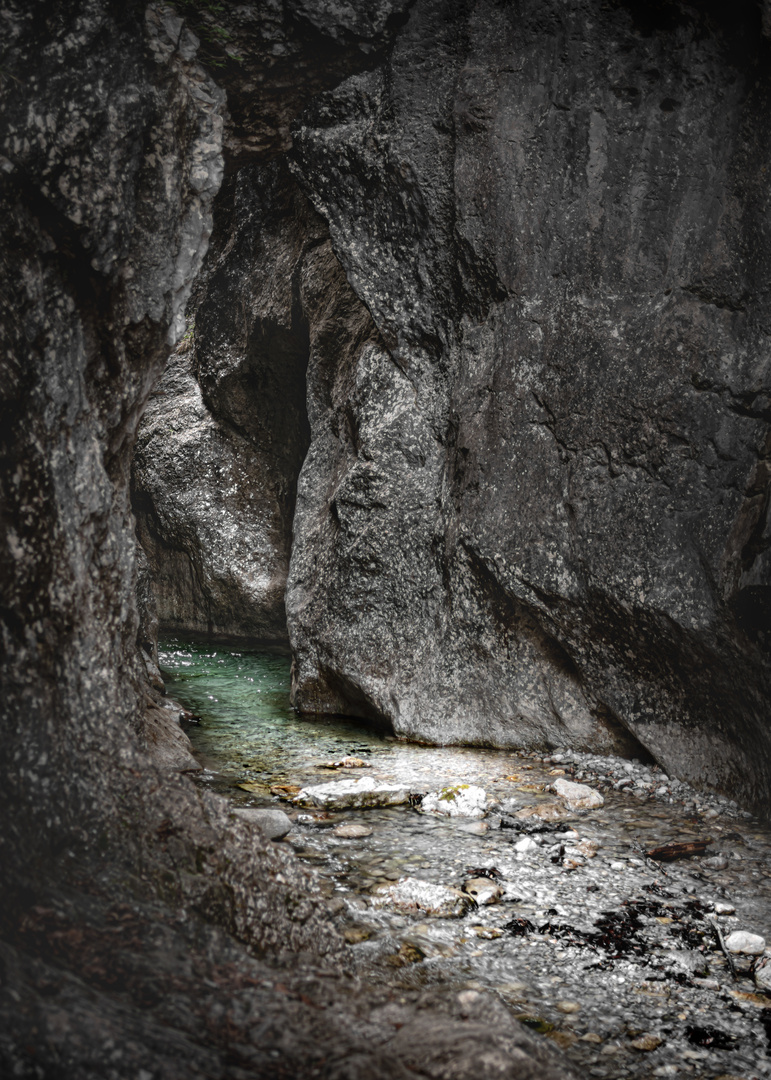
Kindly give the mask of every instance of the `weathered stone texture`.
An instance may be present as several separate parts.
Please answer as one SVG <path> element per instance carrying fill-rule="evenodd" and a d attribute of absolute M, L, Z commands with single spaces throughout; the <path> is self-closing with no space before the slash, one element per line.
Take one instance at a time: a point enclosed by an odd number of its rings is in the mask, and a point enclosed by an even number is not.
<path fill-rule="evenodd" d="M 143 723 L 149 679 L 138 651 L 134 524 L 129 505 L 128 475 L 136 425 L 208 243 L 212 201 L 220 180 L 223 94 L 195 61 L 194 44 L 164 8 L 120 7 L 87 0 L 75 5 L 5 5 L 1 143 L 2 327 L 0 441 L 2 497 L 2 626 L 0 739 L 2 743 L 0 866 L 2 935 L 15 943 L 21 916 L 41 894 L 100 877 L 103 897 L 156 899 L 219 924 L 255 949 L 337 955 L 341 945 L 314 896 L 314 885 L 294 860 L 269 848 L 257 830 L 229 818 L 225 801 L 204 796 L 179 777 L 157 770 L 149 756 L 162 716 Z M 40 1075 L 27 1050 L 7 1038 L 0 1046 L 0 1072 Z M 33 1038 L 40 1067 L 59 1070 L 54 1042 Z M 76 1000 L 63 1006 L 77 1043 L 83 1039 Z M 13 983 L 4 983 L 4 1009 L 18 1009 Z M 85 1058 L 61 1075 L 90 1075 Z M 184 737 L 175 728 L 171 742 L 184 755 Z M 27 951 L 20 961 L 28 979 L 32 961 Z"/>
<path fill-rule="evenodd" d="M 90 809 L 102 814 L 111 803 L 112 768 L 124 769 L 131 758 L 129 724 L 140 719 L 146 678 L 137 651 L 133 524 L 126 490 L 131 450 L 141 409 L 162 364 L 208 242 L 212 202 L 222 175 L 223 94 L 195 61 L 194 44 L 167 13 L 151 5 L 145 14 L 131 4 L 115 16 L 95 0 L 69 5 L 6 4 L 2 115 L 3 349 L 2 441 L 3 559 L 2 741 L 6 760 L 13 763 L 1 794 L 7 817 L 29 828 L 28 814 L 41 815 L 49 828 L 83 829 Z"/>
<path fill-rule="evenodd" d="M 305 403 L 305 372 L 308 354 L 308 328 L 299 297 L 299 266 L 308 250 L 328 235 L 325 224 L 316 216 L 281 161 L 265 167 L 244 166 L 229 183 L 215 248 L 210 256 L 192 327 L 173 355 L 152 394 L 138 436 L 134 462 L 133 499 L 141 545 L 147 557 L 158 619 L 162 628 L 286 640 L 284 593 L 289 561 L 296 480 L 309 440 Z"/>
<path fill-rule="evenodd" d="M 769 383 L 769 59 L 755 5 L 731 11 L 596 4 L 461 5 L 418 0 L 387 64 L 321 96 L 296 127 L 294 161 L 303 188 L 324 218 L 352 287 L 370 312 L 384 345 L 339 349 L 335 366 L 309 365 L 309 410 L 313 439 L 300 479 L 287 610 L 296 663 L 294 695 L 300 709 L 373 713 L 388 718 L 400 734 L 444 742 L 644 748 L 679 776 L 715 784 L 759 804 L 769 795 Z M 331 383 L 350 388 L 345 400 L 330 402 Z"/>
<path fill-rule="evenodd" d="M 388 1016 L 377 1016 L 384 999 L 338 977 L 342 944 L 320 904 L 315 882 L 292 855 L 272 846 L 253 825 L 173 771 L 159 769 L 147 753 L 162 718 L 141 722 L 154 676 L 154 618 L 145 567 L 141 574 L 142 626 L 137 612 L 134 532 L 128 492 L 131 451 L 142 408 L 180 327 L 185 301 L 208 244 L 211 203 L 222 176 L 223 93 L 196 61 L 197 42 L 171 8 L 100 0 L 7 2 L 2 10 L 3 60 L 0 76 L 1 407 L 0 414 L 2 692 L 0 814 L 0 1074 L 29 1077 L 230 1077 L 319 1076 L 441 1076 L 450 1046 L 462 1075 L 555 1078 L 570 1074 L 496 1003 L 495 1061 L 477 1066 L 492 1041 L 484 1025 L 435 1008 L 406 1010 L 414 1038 L 403 1041 Z M 280 983 L 274 966 L 291 954 Z M 320 12 L 334 28 L 334 5 Z M 355 9 L 345 7 L 341 34 Z"/>

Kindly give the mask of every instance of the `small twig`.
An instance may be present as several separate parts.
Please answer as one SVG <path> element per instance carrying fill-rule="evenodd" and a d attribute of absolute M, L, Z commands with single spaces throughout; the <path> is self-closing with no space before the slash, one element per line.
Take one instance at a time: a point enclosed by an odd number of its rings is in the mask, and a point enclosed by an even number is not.
<path fill-rule="evenodd" d="M 645 859 L 646 862 L 651 864 L 655 869 L 666 877 L 668 877 L 668 874 L 661 864 L 655 860 L 647 853 L 638 840 L 634 840 L 632 843 L 632 848 Z"/>
<path fill-rule="evenodd" d="M 733 979 L 737 980 L 738 977 L 732 956 L 726 948 L 721 932 L 716 922 L 707 916 L 707 920 L 711 925 L 719 946 L 728 963 Z"/>

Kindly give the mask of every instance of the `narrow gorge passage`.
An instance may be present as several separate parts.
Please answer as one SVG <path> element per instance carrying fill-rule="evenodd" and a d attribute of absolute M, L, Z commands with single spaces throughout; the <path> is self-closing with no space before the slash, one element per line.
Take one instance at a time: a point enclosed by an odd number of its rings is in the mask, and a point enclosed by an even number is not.
<path fill-rule="evenodd" d="M 31 1080 L 555 1080 L 679 1077 L 756 1080 L 768 1075 L 771 985 L 768 864 L 771 748 L 771 0 L 268 0 L 2 0 L 0 25 L 0 1074 Z"/>
<path fill-rule="evenodd" d="M 560 1046 L 582 1076 L 613 1077 L 768 1075 L 768 1011 L 749 956 L 725 957 L 714 929 L 716 923 L 725 939 L 738 928 L 771 938 L 771 830 L 730 802 L 695 792 L 649 765 L 561 750 L 548 754 L 415 746 L 342 718 L 300 718 L 289 705 L 289 661 L 285 655 L 203 640 L 165 639 L 159 655 L 168 691 L 194 715 L 187 728 L 203 769 L 197 782 L 228 797 L 235 814 L 248 816 L 252 808 L 284 808 L 291 817 L 291 830 L 281 840 L 319 875 L 323 895 L 363 980 L 396 994 L 403 1007 L 427 988 L 475 1014 L 494 993 L 521 1021 Z M 411 806 L 324 809 L 295 804 L 301 789 L 361 777 L 409 791 Z M 486 816 L 477 820 L 420 811 L 420 795 L 462 784 L 479 786 L 487 795 Z M 588 784 L 605 795 L 603 807 L 538 817 L 514 817 L 521 810 L 555 805 L 549 788 L 560 775 Z M 645 859 L 644 850 L 698 839 L 710 841 L 703 855 L 665 864 Z"/>

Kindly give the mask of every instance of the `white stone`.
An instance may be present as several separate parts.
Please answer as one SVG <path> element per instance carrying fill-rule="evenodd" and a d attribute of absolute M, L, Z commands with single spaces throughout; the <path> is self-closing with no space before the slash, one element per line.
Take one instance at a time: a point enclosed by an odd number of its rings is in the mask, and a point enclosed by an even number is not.
<path fill-rule="evenodd" d="M 601 794 L 587 785 L 579 784 L 561 779 L 556 780 L 553 786 L 555 792 L 568 806 L 572 810 L 597 808 L 604 805 L 604 799 Z"/>
<path fill-rule="evenodd" d="M 407 912 L 423 911 L 438 918 L 460 918 L 473 906 L 474 902 L 471 897 L 459 890 L 413 878 L 405 878 L 393 885 L 379 889 L 373 895 L 373 906 L 391 906 L 400 911 Z"/>
<path fill-rule="evenodd" d="M 493 881 L 485 877 L 479 877 L 465 880 L 463 890 L 470 895 L 479 906 L 483 906 L 493 904 L 499 902 L 504 893 L 503 889 Z"/>
<path fill-rule="evenodd" d="M 347 779 L 303 788 L 291 801 L 298 805 L 322 807 L 328 809 L 363 809 L 407 804 L 409 800 L 409 792 L 407 788 L 383 784 L 378 784 L 372 777 L 363 777 L 358 779 Z"/>
<path fill-rule="evenodd" d="M 514 849 L 519 852 L 526 852 L 535 850 L 539 846 L 535 840 L 531 837 L 523 837 L 514 844 Z"/>
<path fill-rule="evenodd" d="M 726 949 L 730 952 L 735 953 L 740 953 L 748 955 L 762 955 L 765 950 L 765 939 L 759 935 L 754 934 L 744 931 L 734 931 L 725 940 Z"/>
<path fill-rule="evenodd" d="M 718 901 L 714 903 L 714 911 L 717 916 L 727 916 L 735 914 L 735 906 L 731 904 Z"/>
<path fill-rule="evenodd" d="M 485 835 L 489 829 L 487 822 L 478 820 L 459 825 L 459 830 L 469 834 L 478 836 Z"/>
<path fill-rule="evenodd" d="M 480 818 L 484 815 L 487 803 L 487 797 L 485 792 L 481 787 L 467 784 L 459 784 L 424 796 L 420 806 L 422 812 L 433 813 L 453 817 L 461 817 Z"/>
<path fill-rule="evenodd" d="M 372 835 L 373 831 L 371 828 L 360 824 L 348 823 L 336 827 L 333 831 L 333 835 L 339 838 L 348 839 L 362 839 Z"/>

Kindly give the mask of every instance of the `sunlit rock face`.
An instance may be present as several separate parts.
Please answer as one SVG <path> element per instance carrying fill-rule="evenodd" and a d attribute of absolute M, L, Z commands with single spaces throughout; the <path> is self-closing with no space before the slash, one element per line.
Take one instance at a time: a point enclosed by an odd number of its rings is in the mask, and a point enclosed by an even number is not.
<path fill-rule="evenodd" d="M 134 462 L 133 501 L 140 543 L 147 557 L 158 620 L 165 631 L 182 630 L 286 641 L 285 589 L 289 560 L 296 481 L 309 441 L 305 402 L 305 372 L 308 354 L 308 327 L 299 297 L 299 271 L 307 252 L 327 237 L 326 226 L 309 205 L 281 160 L 265 167 L 245 166 L 228 183 L 219 228 L 191 325 L 153 391 L 138 436 Z"/>
<path fill-rule="evenodd" d="M 299 709 L 386 716 L 400 734 L 433 741 L 645 749 L 679 776 L 716 785 L 757 803 L 768 797 L 771 772 L 769 701 L 769 239 L 767 230 L 771 67 L 756 4 L 700 13 L 677 6 L 529 3 L 506 6 L 484 1 L 467 10 L 441 0 L 417 0 L 386 64 L 320 96 L 295 127 L 293 168 L 314 208 L 328 222 L 334 250 L 378 333 L 311 350 L 307 377 L 311 447 L 300 474 L 287 606 L 295 663 L 294 698 Z"/>

